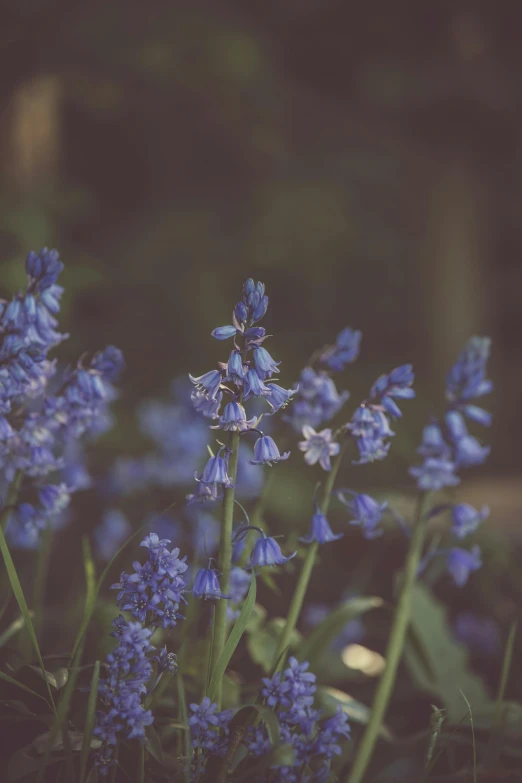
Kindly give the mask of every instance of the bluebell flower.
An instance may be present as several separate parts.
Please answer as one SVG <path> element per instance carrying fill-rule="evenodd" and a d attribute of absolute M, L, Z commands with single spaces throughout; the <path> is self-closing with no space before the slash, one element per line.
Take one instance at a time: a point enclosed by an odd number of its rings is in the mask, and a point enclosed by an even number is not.
<path fill-rule="evenodd" d="M 165 628 L 173 627 L 180 616 L 179 609 L 180 602 L 185 601 L 184 594 L 186 587 L 183 575 L 187 569 L 186 558 L 179 559 L 179 549 L 175 548 L 171 551 L 167 550 L 168 539 L 159 539 L 156 533 L 151 533 L 140 543 L 148 551 L 148 560 L 143 564 L 134 561 L 134 573 L 130 575 L 123 571 L 119 581 L 110 588 L 118 590 L 117 603 L 123 611 L 130 611 L 142 624 L 147 620 L 149 625 L 158 626 Z"/>
<path fill-rule="evenodd" d="M 394 418 L 400 418 L 402 414 L 394 399 L 410 399 L 415 397 L 415 392 L 411 387 L 414 380 L 414 373 L 410 364 L 406 364 L 394 369 L 391 373 L 382 375 L 378 379 L 371 388 L 370 393 L 370 399 L 378 399 L 386 411 Z"/>
<path fill-rule="evenodd" d="M 274 373 L 278 372 L 280 362 L 275 362 L 269 353 L 264 347 L 261 346 L 254 349 L 253 354 L 255 369 L 259 377 L 263 380 L 271 378 Z"/>
<path fill-rule="evenodd" d="M 225 380 L 233 383 L 237 386 L 242 386 L 245 376 L 245 371 L 243 365 L 243 360 L 240 352 L 236 350 L 233 350 L 230 355 L 228 360 Z"/>
<path fill-rule="evenodd" d="M 238 604 L 243 601 L 249 589 L 252 578 L 248 572 L 237 566 L 236 566 L 231 569 L 230 576 L 230 585 L 229 583 L 230 599 L 231 603 Z"/>
<path fill-rule="evenodd" d="M 228 468 L 227 459 L 222 457 L 218 455 L 210 458 L 206 464 L 202 474 L 198 478 L 196 475 L 197 481 L 207 484 L 220 484 L 226 487 L 234 486 L 228 474 Z"/>
<path fill-rule="evenodd" d="M 452 508 L 452 531 L 457 538 L 461 539 L 474 532 L 478 527 L 489 515 L 489 508 L 485 506 L 479 511 L 469 504 L 465 503 L 455 504 Z"/>
<path fill-rule="evenodd" d="M 25 267 L 29 280 L 30 288 L 40 293 L 54 285 L 63 269 L 63 264 L 59 259 L 58 251 L 51 249 L 45 247 L 37 253 L 31 251 L 26 258 Z"/>
<path fill-rule="evenodd" d="M 125 367 L 124 357 L 121 351 L 114 346 L 107 346 L 104 350 L 97 352 L 94 356 L 91 365 L 92 369 L 96 371 L 108 381 L 113 382 L 117 380 Z"/>
<path fill-rule="evenodd" d="M 219 582 L 219 576 L 216 570 L 212 568 L 209 563 L 208 568 L 200 569 L 196 575 L 192 592 L 195 598 L 212 599 L 225 599 L 231 596 L 222 594 Z"/>
<path fill-rule="evenodd" d="M 227 748 L 228 727 L 232 716 L 232 710 L 218 711 L 217 704 L 211 702 L 209 697 L 205 697 L 200 704 L 190 704 L 191 715 L 188 720 L 192 747 L 203 750 L 205 754 L 212 755 L 224 756 Z"/>
<path fill-rule="evenodd" d="M 266 385 L 260 377 L 255 369 L 250 367 L 246 371 L 244 378 L 244 383 L 245 391 L 243 400 L 248 400 L 251 396 L 260 397 L 269 397 L 271 393 L 270 391 L 270 387 Z"/>
<path fill-rule="evenodd" d="M 286 407 L 295 394 L 297 393 L 299 386 L 294 389 L 287 390 L 275 383 L 271 382 L 268 387 L 270 394 L 265 397 L 272 411 L 267 415 L 272 415 Z"/>
<path fill-rule="evenodd" d="M 460 483 L 460 479 L 455 473 L 456 464 L 445 458 L 436 458 L 428 457 L 422 465 L 410 467 L 409 470 L 410 475 L 416 479 L 418 488 L 425 491 L 432 490 L 437 491 L 448 486 L 455 486 Z"/>
<path fill-rule="evenodd" d="M 219 419 L 219 424 L 214 427 L 227 431 L 236 431 L 243 432 L 256 426 L 258 420 L 257 417 L 247 420 L 245 409 L 239 402 L 232 401 L 226 404 L 222 414 Z"/>
<path fill-rule="evenodd" d="M 49 515 L 58 515 L 69 505 L 70 499 L 70 491 L 64 482 L 58 485 L 51 484 L 42 486 L 39 490 L 39 499 L 42 506 Z"/>
<path fill-rule="evenodd" d="M 486 337 L 472 337 L 467 344 L 447 376 L 446 385 L 446 396 L 449 402 L 454 405 L 460 405 L 472 399 L 486 395 L 491 391 L 493 386 L 492 382 L 486 379 L 486 366 L 489 356 L 491 344 L 491 339 Z"/>
<path fill-rule="evenodd" d="M 127 623 L 121 615 L 113 623 L 115 630 L 112 635 L 118 639 L 117 648 L 106 658 L 106 676 L 100 678 L 98 691 L 103 709 L 96 712 L 96 724 L 92 734 L 102 742 L 101 747 L 95 752 L 95 762 L 98 772 L 104 777 L 115 763 L 115 749 L 120 739 L 145 739 L 145 728 L 153 723 L 152 713 L 144 708 L 143 699 L 146 689 L 146 684 L 152 676 L 151 654 L 155 651 L 149 640 L 153 631 L 136 622 Z"/>
<path fill-rule="evenodd" d="M 257 439 L 254 446 L 254 459 L 249 461 L 254 465 L 270 465 L 288 459 L 290 452 L 286 452 L 281 455 L 277 446 L 273 439 L 269 436 L 265 435 Z"/>
<path fill-rule="evenodd" d="M 346 365 L 355 361 L 359 354 L 362 335 L 361 331 L 346 327 L 337 336 L 335 345 L 328 346 L 322 350 L 319 359 L 324 364 L 334 371 L 342 371 Z"/>
<path fill-rule="evenodd" d="M 444 439 L 440 425 L 435 420 L 423 428 L 421 445 L 418 449 L 418 453 L 425 457 L 450 458 L 451 454 L 451 449 Z"/>
<path fill-rule="evenodd" d="M 196 386 L 196 388 L 215 398 L 218 391 L 223 380 L 223 375 L 221 371 L 217 370 L 212 370 L 199 377 L 195 377 L 189 374 L 190 381 Z"/>
<path fill-rule="evenodd" d="M 350 422 L 346 426 L 356 440 L 357 447 L 359 452 L 359 459 L 355 464 L 363 464 L 384 459 L 387 455 L 391 445 L 385 441 L 395 435 L 384 412 L 376 406 L 364 402 L 355 411 Z"/>
<path fill-rule="evenodd" d="M 231 325 L 225 325 L 227 326 L 218 327 L 213 330 L 210 334 L 216 339 L 222 341 L 230 338 L 235 336 L 237 330 L 235 326 Z"/>
<path fill-rule="evenodd" d="M 259 567 L 279 565 L 283 565 L 298 554 L 295 552 L 286 558 L 282 553 L 278 543 L 274 538 L 264 535 L 258 538 L 254 544 L 250 557 L 250 567 Z"/>
<path fill-rule="evenodd" d="M 284 418 L 290 422 L 296 431 L 301 432 L 303 426 L 308 425 L 315 428 L 332 418 L 341 408 L 349 397 L 349 392 L 345 391 L 339 394 L 333 381 L 327 373 L 323 372 L 317 373 L 312 367 L 305 367 L 301 373 L 298 387 L 299 391 L 290 413 Z"/>
<path fill-rule="evenodd" d="M 167 650 L 166 648 L 162 648 L 156 652 L 152 659 L 156 664 L 160 673 L 167 671 L 171 674 L 175 673 L 178 667 L 176 654 Z"/>
<path fill-rule="evenodd" d="M 322 544 L 332 541 L 339 540 L 343 535 L 342 533 L 338 534 L 334 534 L 330 527 L 326 516 L 321 511 L 317 510 L 312 517 L 310 533 L 307 536 L 299 538 L 301 542 L 308 543 L 316 542 Z"/>
<path fill-rule="evenodd" d="M 313 465 L 318 462 L 325 472 L 331 470 L 331 466 L 330 457 L 338 454 L 340 450 L 340 444 L 332 440 L 332 429 L 327 429 L 317 432 L 309 425 L 305 425 L 302 430 L 303 435 L 305 439 L 298 444 L 300 450 L 305 453 L 304 460 L 309 465 Z"/>
<path fill-rule="evenodd" d="M 379 527 L 383 514 L 388 507 L 387 502 L 379 503 L 373 498 L 366 494 L 353 492 L 349 490 L 337 491 L 338 498 L 350 512 L 353 518 L 349 524 L 360 525 L 365 538 L 371 539 L 381 535 L 383 531 Z M 346 500 L 344 492 L 351 494 L 351 500 Z"/>
<path fill-rule="evenodd" d="M 447 568 L 455 583 L 459 587 L 464 586 L 467 582 L 470 574 L 480 568 L 482 564 L 480 546 L 476 545 L 470 550 L 455 547 L 449 550 L 447 554 Z"/>
<path fill-rule="evenodd" d="M 191 394 L 191 400 L 195 411 L 208 418 L 215 419 L 219 419 L 219 412 L 223 396 L 221 392 L 220 392 L 214 397 L 200 390 L 194 390 Z"/>

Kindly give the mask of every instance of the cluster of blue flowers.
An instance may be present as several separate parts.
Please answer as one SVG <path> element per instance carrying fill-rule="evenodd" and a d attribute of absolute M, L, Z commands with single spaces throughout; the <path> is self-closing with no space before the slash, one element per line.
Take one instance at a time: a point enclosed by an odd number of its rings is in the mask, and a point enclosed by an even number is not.
<path fill-rule="evenodd" d="M 21 484 L 8 533 L 12 544 L 22 547 L 36 547 L 41 533 L 68 505 L 71 492 L 85 486 L 86 478 L 78 443 L 80 437 L 98 435 L 111 425 L 108 406 L 116 395 L 113 383 L 123 368 L 123 359 L 120 351 L 112 346 L 94 355 L 89 363 L 83 362 L 60 378 L 55 360 L 48 359 L 48 352 L 68 336 L 57 331 L 57 320 L 63 288 L 56 283 L 64 265 L 59 260 L 57 251 L 45 248 L 37 254 L 32 252 L 28 255 L 25 266 L 28 278 L 26 289 L 13 297 L 10 302 L 0 302 L 0 465 L 5 490 L 15 479 Z"/>
<path fill-rule="evenodd" d="M 410 467 L 410 474 L 416 479 L 419 489 L 435 491 L 460 484 L 459 471 L 463 468 L 482 464 L 489 454 L 491 448 L 482 445 L 479 440 L 468 432 L 465 418 L 484 426 L 490 426 L 492 415 L 472 402 L 492 391 L 492 382 L 486 378 L 486 367 L 490 352 L 491 340 L 485 337 L 473 337 L 469 341 L 448 374 L 446 382 L 446 398 L 448 405 L 443 421 L 433 419 L 423 430 L 422 441 L 418 451 L 423 458 L 422 465 Z M 469 550 L 457 546 L 435 552 L 430 555 L 443 554 L 446 558 L 448 571 L 458 586 L 466 584 L 470 573 L 482 565 L 480 548 L 475 545 Z M 481 522 L 489 516 L 489 510 L 485 505 L 480 511 L 466 503 L 440 505 L 432 511 L 432 515 L 450 508 L 452 522 L 451 529 L 453 534 L 459 541 L 476 531 Z"/>
<path fill-rule="evenodd" d="M 150 626 L 158 626 L 166 629 L 174 627 L 181 616 L 179 609 L 182 602 L 186 602 L 184 595 L 186 584 L 183 575 L 187 569 L 186 557 L 179 559 L 179 548 L 174 548 L 170 552 L 166 545 L 171 542 L 167 539 L 160 539 L 156 533 L 151 533 L 139 544 L 147 549 L 148 558 L 142 565 L 138 560 L 133 563 L 134 571 L 131 575 L 123 571 L 118 582 L 110 588 L 118 590 L 117 604 L 124 611 L 130 611 L 134 618 Z"/>
<path fill-rule="evenodd" d="M 254 325 L 265 315 L 268 305 L 268 298 L 262 283 L 248 279 L 243 286 L 243 296 L 233 310 L 233 324 L 213 329 L 212 336 L 219 340 L 234 339 L 234 345 L 227 362 L 199 377 L 189 376 L 195 388 L 191 395 L 195 410 L 218 422 L 212 428 L 244 435 L 254 431 L 258 436 L 254 446 L 252 464 L 262 466 L 269 465 L 288 459 L 289 452 L 281 454 L 274 440 L 258 428 L 261 417 L 254 416 L 248 419 L 244 403 L 252 398 L 265 399 L 269 406 L 269 415 L 285 407 L 297 390 L 285 390 L 276 383 L 273 377 L 278 371 L 280 362 L 276 362 L 263 345 L 267 337 L 265 328 Z M 222 496 L 223 490 L 234 485 L 235 480 L 229 476 L 229 449 L 221 444 L 217 454 L 211 457 L 200 474 L 196 475 L 198 486 L 196 493 L 188 498 L 190 502 L 216 500 Z"/>
<path fill-rule="evenodd" d="M 107 675 L 99 681 L 98 693 L 103 709 L 96 712 L 96 723 L 93 733 L 102 743 L 95 756 L 95 763 L 99 773 L 103 776 L 107 775 L 111 767 L 115 763 L 114 754 L 118 741 L 124 739 L 134 739 L 145 740 L 145 727 L 153 724 L 152 712 L 143 707 L 143 697 L 147 690 L 147 683 L 151 678 L 153 670 L 152 656 L 154 649 L 150 642 L 153 631 L 138 622 L 127 622 L 121 614 L 113 623 L 115 630 L 111 635 L 117 638 L 118 644 L 112 653 L 108 655 L 105 665 Z"/>
<path fill-rule="evenodd" d="M 316 359 L 321 368 L 317 370 L 312 366 L 307 366 L 302 370 L 295 400 L 289 414 L 284 417 L 298 433 L 302 433 L 304 426 L 315 429 L 335 416 L 350 396 L 348 391 L 338 392 L 334 381 L 329 373 L 333 371 L 342 371 L 346 365 L 355 361 L 359 354 L 362 332 L 347 327 L 338 334 L 335 344 L 327 346 L 317 353 Z M 331 432 L 324 429 L 321 434 Z"/>
<path fill-rule="evenodd" d="M 340 708 L 335 715 L 325 720 L 321 720 L 321 712 L 314 707 L 315 675 L 308 671 L 309 663 L 300 663 L 294 658 L 290 658 L 287 667 L 284 671 L 262 681 L 261 695 L 267 706 L 276 712 L 280 728 L 280 741 L 291 746 L 294 752 L 293 764 L 270 768 L 269 778 L 272 783 L 297 783 L 301 781 L 325 781 L 328 777 L 332 758 L 341 753 L 341 743 L 351 735 L 346 714 Z M 219 712 L 206 696 L 201 704 L 192 704 L 189 722 L 193 747 L 203 752 L 200 761 L 203 768 L 210 755 L 224 756 L 228 747 L 229 726 L 232 715 L 230 710 Z M 251 757 L 259 758 L 270 752 L 272 747 L 267 730 L 263 724 L 249 729 L 244 741 Z M 268 779 L 254 777 L 254 781 Z"/>

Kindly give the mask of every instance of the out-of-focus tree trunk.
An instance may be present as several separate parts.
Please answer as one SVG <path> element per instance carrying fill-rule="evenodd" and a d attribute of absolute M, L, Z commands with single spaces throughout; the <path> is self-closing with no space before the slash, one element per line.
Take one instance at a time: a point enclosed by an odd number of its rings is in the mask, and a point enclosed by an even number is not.
<path fill-rule="evenodd" d="M 487 314 L 485 308 L 484 295 L 487 289 L 483 264 L 485 226 L 481 183 L 472 166 L 466 159 L 451 156 L 442 167 L 434 184 L 429 207 L 427 241 L 427 262 L 425 266 L 425 286 L 426 320 L 431 338 L 432 353 L 431 368 L 434 378 L 443 377 L 463 345 L 474 334 L 487 332 Z"/>
<path fill-rule="evenodd" d="M 2 175 L 5 184 L 19 192 L 30 192 L 39 188 L 47 181 L 56 179 L 60 161 L 62 84 L 56 75 L 37 76 L 19 86 L 11 98 L 2 119 L 2 143 L 1 147 Z"/>

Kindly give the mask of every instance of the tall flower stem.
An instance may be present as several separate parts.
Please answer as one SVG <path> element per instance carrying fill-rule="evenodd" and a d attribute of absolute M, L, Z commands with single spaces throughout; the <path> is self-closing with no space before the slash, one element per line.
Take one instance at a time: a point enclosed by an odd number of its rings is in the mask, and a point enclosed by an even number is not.
<path fill-rule="evenodd" d="M 221 575 L 221 589 L 223 594 L 228 594 L 229 588 L 232 554 L 232 540 L 235 488 L 232 486 L 224 490 L 223 516 L 221 530 L 219 558 L 218 564 Z M 224 648 L 227 632 L 227 599 L 221 599 L 216 602 L 214 618 L 214 636 L 212 652 L 212 670 L 213 670 Z M 233 486 L 236 481 L 239 450 L 239 432 L 233 432 L 231 436 L 230 453 L 228 472 Z M 222 683 L 221 681 L 215 698 L 219 709 L 221 708 L 222 694 Z"/>
<path fill-rule="evenodd" d="M 422 493 L 419 498 L 416 519 L 407 556 L 402 586 L 385 655 L 386 665 L 375 694 L 371 710 L 371 717 L 358 749 L 353 767 L 347 778 L 347 783 L 361 783 L 371 759 L 373 751 L 392 692 L 398 667 L 402 654 L 411 613 L 412 594 L 425 540 L 427 525 L 426 513 L 430 500 L 430 493 Z"/>
<path fill-rule="evenodd" d="M 319 544 L 315 542 L 309 546 L 290 605 L 285 626 L 272 662 L 272 668 L 277 671 L 283 668 L 286 656 L 285 652 L 289 646 L 291 639 L 301 612 L 312 572 L 315 564 Z M 323 514 L 327 515 L 331 495 L 340 466 L 348 441 L 344 440 L 339 453 L 332 462 L 332 467 L 326 479 L 322 501 L 320 508 Z"/>

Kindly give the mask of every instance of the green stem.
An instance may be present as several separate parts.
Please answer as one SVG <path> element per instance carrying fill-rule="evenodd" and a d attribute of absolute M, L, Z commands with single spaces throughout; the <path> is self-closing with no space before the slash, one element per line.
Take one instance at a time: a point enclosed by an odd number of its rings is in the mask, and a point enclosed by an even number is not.
<path fill-rule="evenodd" d="M 9 487 L 5 503 L 0 516 L 0 526 L 5 534 L 9 523 L 12 510 L 16 503 L 18 496 L 18 494 L 23 477 L 23 472 L 17 471 L 11 484 Z"/>
<path fill-rule="evenodd" d="M 35 632 L 38 638 L 41 631 L 44 600 L 49 567 L 53 530 L 50 521 L 45 528 L 37 555 L 36 567 L 34 580 L 32 605 L 34 614 L 34 622 Z"/>
<path fill-rule="evenodd" d="M 272 668 L 275 672 L 283 668 L 287 651 L 301 611 L 316 558 L 319 545 L 315 541 L 309 548 L 305 557 L 297 585 L 290 604 L 285 626 L 272 662 Z M 323 514 L 327 514 L 329 507 L 331 494 L 348 441 L 346 439 L 341 446 L 340 452 L 333 461 L 325 483 L 322 502 L 320 507 Z"/>
<path fill-rule="evenodd" d="M 220 541 L 219 564 L 219 569 L 221 573 L 221 589 L 224 594 L 228 594 L 232 555 L 232 540 L 235 488 L 231 486 L 224 491 L 223 515 Z M 212 652 L 212 671 L 215 666 L 224 648 L 227 632 L 227 600 L 218 600 L 216 604 L 214 619 L 214 636 Z M 234 486 L 236 481 L 239 450 L 239 432 L 233 432 L 231 438 L 231 450 L 229 462 L 229 476 Z M 219 710 L 221 708 L 222 694 L 222 682 L 220 682 L 216 698 Z"/>
<path fill-rule="evenodd" d="M 402 654 L 411 613 L 411 605 L 413 589 L 425 539 L 427 526 L 426 513 L 431 493 L 425 493 L 419 497 L 417 518 L 413 530 L 406 562 L 402 587 L 385 655 L 386 665 L 375 694 L 372 706 L 370 719 L 358 749 L 354 764 L 346 783 L 361 783 L 371 759 L 373 751 L 392 692 L 398 667 Z"/>

